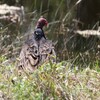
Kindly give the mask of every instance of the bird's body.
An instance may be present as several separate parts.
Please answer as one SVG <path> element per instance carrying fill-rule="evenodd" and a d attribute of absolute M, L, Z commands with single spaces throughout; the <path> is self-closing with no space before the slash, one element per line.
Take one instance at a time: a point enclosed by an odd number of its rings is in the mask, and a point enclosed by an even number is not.
<path fill-rule="evenodd" d="M 19 68 L 27 70 L 33 72 L 35 68 L 45 61 L 49 59 L 50 59 L 50 56 L 51 54 L 53 58 L 55 55 L 54 47 L 52 41 L 46 39 L 43 29 L 43 26 L 47 25 L 47 23 L 48 23 L 46 19 L 42 18 L 41 17 L 38 21 L 32 36 L 31 39 L 28 39 L 23 46 L 21 51 L 20 56 Z"/>

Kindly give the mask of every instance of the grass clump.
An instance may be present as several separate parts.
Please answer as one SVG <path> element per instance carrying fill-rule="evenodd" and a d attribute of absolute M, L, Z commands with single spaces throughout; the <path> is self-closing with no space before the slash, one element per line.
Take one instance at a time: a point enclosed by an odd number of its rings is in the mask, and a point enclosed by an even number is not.
<path fill-rule="evenodd" d="M 100 98 L 100 69 L 98 64 L 95 64 L 94 69 L 90 69 L 89 67 L 82 69 L 82 70 L 75 66 L 72 69 L 71 65 L 71 62 L 64 62 L 56 63 L 52 64 L 51 62 L 49 63 L 45 63 L 31 74 L 29 74 L 23 73 L 20 77 L 18 74 L 14 64 L 7 63 L 6 59 L 5 58 L 3 62 L 3 57 L 0 61 L 0 98 L 14 100 L 99 100 Z"/>

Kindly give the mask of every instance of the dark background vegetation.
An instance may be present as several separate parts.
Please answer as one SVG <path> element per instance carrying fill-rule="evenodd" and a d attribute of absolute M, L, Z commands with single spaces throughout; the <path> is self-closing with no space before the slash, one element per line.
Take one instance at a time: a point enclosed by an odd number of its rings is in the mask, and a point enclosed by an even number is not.
<path fill-rule="evenodd" d="M 3 29 L 7 28 L 5 32 L 2 34 L 0 34 L 2 38 L 3 37 L 5 36 L 1 44 L 2 47 L 1 50 L 2 53 L 10 56 L 11 57 L 16 55 L 18 56 L 20 49 L 18 50 L 15 49 L 16 47 L 20 47 L 28 36 L 27 35 L 31 34 L 31 30 L 34 30 L 35 25 L 37 20 L 40 16 L 44 16 L 48 21 L 49 23 L 49 27 L 44 29 L 47 37 L 57 43 L 55 47 L 58 59 L 63 60 L 75 57 L 79 52 L 91 51 L 93 55 L 94 54 L 95 54 L 94 57 L 99 55 L 98 54 L 97 51 L 98 51 L 97 47 L 98 45 L 97 43 L 98 39 L 93 37 L 87 38 L 89 39 L 83 37 L 79 35 L 75 35 L 73 32 L 73 30 L 80 29 L 82 30 L 87 29 L 98 29 L 99 25 L 100 11 L 100 1 L 98 0 L 82 0 L 79 4 L 75 3 L 79 0 L 1 0 L 0 3 L 1 4 L 5 4 L 5 3 L 11 6 L 24 6 L 25 10 L 25 16 L 26 22 L 23 23 L 23 25 L 13 24 L 9 25 L 9 23 L 3 22 L 5 23 L 1 23 Z M 6 48 L 9 47 L 9 49 L 5 50 L 3 49 Z M 30 15 L 33 11 L 33 15 L 30 16 Z M 68 34 L 68 28 L 70 32 Z M 19 38 L 19 37 L 23 36 L 23 38 Z M 72 21 L 75 19 L 77 21 Z M 7 38 L 6 35 L 9 35 Z M 8 46 L 9 44 L 10 46 L 10 47 Z M 95 50 L 96 52 L 94 53 Z"/>

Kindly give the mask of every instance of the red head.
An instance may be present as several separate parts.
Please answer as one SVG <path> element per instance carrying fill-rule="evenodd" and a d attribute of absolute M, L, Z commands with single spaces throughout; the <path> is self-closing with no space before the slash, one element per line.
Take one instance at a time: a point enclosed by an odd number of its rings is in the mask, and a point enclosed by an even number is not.
<path fill-rule="evenodd" d="M 37 27 L 43 28 L 43 26 L 47 26 L 48 22 L 45 18 L 42 17 L 38 19 L 40 20 L 37 21 Z"/>

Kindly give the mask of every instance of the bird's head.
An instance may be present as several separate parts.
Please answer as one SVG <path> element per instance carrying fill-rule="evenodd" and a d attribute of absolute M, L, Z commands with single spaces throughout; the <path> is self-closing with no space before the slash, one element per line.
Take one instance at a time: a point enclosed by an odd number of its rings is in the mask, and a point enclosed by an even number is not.
<path fill-rule="evenodd" d="M 48 24 L 48 22 L 45 18 L 41 17 L 40 17 L 38 21 L 37 20 L 37 24 L 36 27 L 43 28 L 43 26 L 47 26 Z"/>

